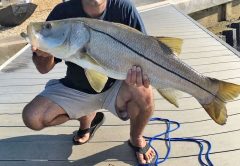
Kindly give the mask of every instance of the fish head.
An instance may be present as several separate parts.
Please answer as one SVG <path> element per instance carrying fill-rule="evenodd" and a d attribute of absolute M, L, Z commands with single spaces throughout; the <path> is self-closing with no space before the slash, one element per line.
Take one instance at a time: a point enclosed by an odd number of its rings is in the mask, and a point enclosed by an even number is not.
<path fill-rule="evenodd" d="M 89 40 L 90 37 L 89 32 L 86 26 L 85 26 L 83 22 L 76 22 L 69 20 L 64 20 L 51 21 L 43 22 L 38 22 L 30 23 L 27 28 L 27 31 L 28 39 L 31 45 L 37 49 L 38 49 L 51 54 L 58 58 L 65 59 L 66 59 L 77 52 L 79 50 L 83 49 L 83 48 Z"/>

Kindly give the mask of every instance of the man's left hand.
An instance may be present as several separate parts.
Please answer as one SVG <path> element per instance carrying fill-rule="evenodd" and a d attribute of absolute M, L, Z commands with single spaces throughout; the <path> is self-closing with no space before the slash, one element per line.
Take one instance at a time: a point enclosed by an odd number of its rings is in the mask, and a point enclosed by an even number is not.
<path fill-rule="evenodd" d="M 150 84 L 150 83 L 149 79 L 147 75 L 143 75 L 141 67 L 137 66 L 134 66 L 130 69 L 129 70 L 127 74 L 127 77 L 125 81 L 128 85 L 133 86 L 139 87 L 144 86 L 145 88 L 149 88 Z"/>

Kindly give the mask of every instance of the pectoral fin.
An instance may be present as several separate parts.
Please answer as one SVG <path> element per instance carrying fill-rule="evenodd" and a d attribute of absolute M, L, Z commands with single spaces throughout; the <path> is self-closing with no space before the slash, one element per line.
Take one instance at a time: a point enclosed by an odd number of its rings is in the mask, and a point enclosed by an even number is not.
<path fill-rule="evenodd" d="M 85 74 L 92 88 L 97 92 L 101 92 L 103 89 L 108 79 L 109 78 L 105 75 L 101 73 L 97 72 L 93 70 L 87 70 L 86 68 L 85 73 Z"/>
<path fill-rule="evenodd" d="M 167 88 L 169 89 L 157 89 L 157 90 L 163 97 L 164 98 L 172 104 L 178 108 L 179 106 L 177 101 L 177 97 L 178 95 L 175 89 Z"/>
<path fill-rule="evenodd" d="M 157 40 L 166 45 L 175 53 L 178 55 L 182 52 L 181 51 L 183 40 L 179 38 L 165 37 L 156 37 Z"/>

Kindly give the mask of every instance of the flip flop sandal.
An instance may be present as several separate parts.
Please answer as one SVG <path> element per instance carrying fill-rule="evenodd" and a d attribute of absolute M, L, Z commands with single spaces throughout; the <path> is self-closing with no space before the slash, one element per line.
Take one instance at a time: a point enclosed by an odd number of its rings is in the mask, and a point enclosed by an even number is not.
<path fill-rule="evenodd" d="M 141 154 L 146 155 L 147 152 L 150 148 L 150 146 L 147 142 L 146 146 L 141 148 L 142 147 L 137 147 L 133 145 L 132 144 L 129 139 L 128 142 L 129 146 L 134 150 L 135 154 L 136 152 Z M 138 166 L 156 166 L 157 157 L 155 154 L 154 158 L 149 162 L 151 163 L 143 164 L 138 164 Z"/>
<path fill-rule="evenodd" d="M 96 115 L 91 124 L 91 127 L 87 129 L 81 130 L 80 128 L 77 133 L 73 138 L 73 140 L 72 140 L 74 145 L 81 145 L 86 143 L 90 141 L 99 127 L 104 123 L 105 119 L 104 114 L 101 112 L 97 112 Z M 75 140 L 75 137 L 76 135 L 80 138 L 84 136 L 85 134 L 89 133 L 90 133 L 89 139 L 86 141 L 82 143 L 78 141 Z"/>

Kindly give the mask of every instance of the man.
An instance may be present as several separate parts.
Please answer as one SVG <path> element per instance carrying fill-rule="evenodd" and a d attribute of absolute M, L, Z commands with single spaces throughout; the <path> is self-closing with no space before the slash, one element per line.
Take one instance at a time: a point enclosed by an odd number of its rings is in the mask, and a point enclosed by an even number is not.
<path fill-rule="evenodd" d="M 104 117 L 102 113 L 95 113 L 94 111 L 104 108 L 109 110 L 123 120 L 128 120 L 130 117 L 130 137 L 129 144 L 135 151 L 139 164 L 152 163 L 156 160 L 156 156 L 154 150 L 148 146 L 142 135 L 145 127 L 153 112 L 154 107 L 152 89 L 146 75 L 143 76 L 140 67 L 134 66 L 129 71 L 127 75 L 127 79 L 123 81 L 116 80 L 109 78 L 102 92 L 98 93 L 92 89 L 84 73 L 84 69 L 70 62 L 66 62 L 67 68 L 67 73 L 65 78 L 58 80 L 50 80 L 47 84 L 44 91 L 34 98 L 23 110 L 23 120 L 26 126 L 34 130 L 40 130 L 46 127 L 61 124 L 71 119 L 76 119 L 80 121 L 80 127 L 77 135 L 73 139 L 74 144 L 82 144 L 88 142 L 98 127 L 103 123 Z M 141 31 L 145 32 L 142 21 L 135 7 L 127 0 L 73 0 L 59 4 L 55 7 L 46 20 L 55 20 L 78 17 L 88 17 L 100 19 L 113 22 L 117 22 L 128 25 Z M 49 72 L 60 60 L 49 54 L 32 47 L 33 51 L 33 61 L 39 72 L 43 74 Z"/>

